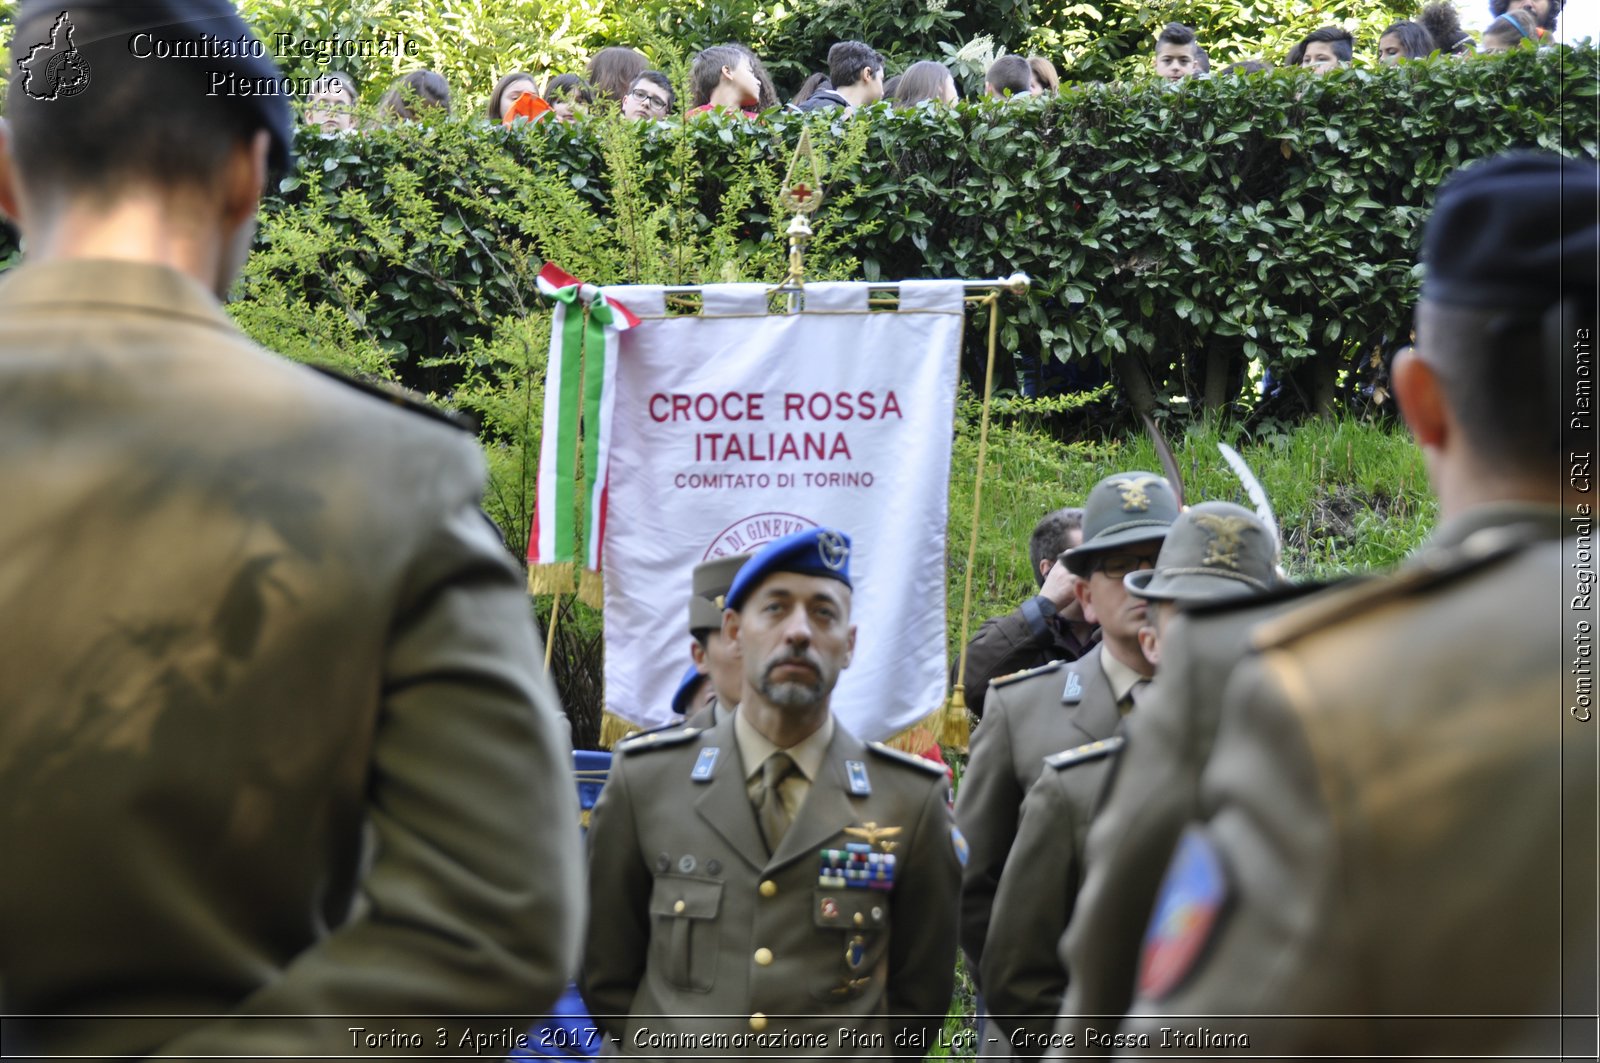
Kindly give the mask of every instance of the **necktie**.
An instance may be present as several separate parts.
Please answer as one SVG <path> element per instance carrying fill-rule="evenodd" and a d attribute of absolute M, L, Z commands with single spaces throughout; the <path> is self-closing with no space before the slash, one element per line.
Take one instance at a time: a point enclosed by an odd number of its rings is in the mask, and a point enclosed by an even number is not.
<path fill-rule="evenodd" d="M 788 754 L 780 751 L 772 754 L 762 765 L 762 778 L 757 790 L 756 810 L 760 827 L 770 853 L 775 852 L 790 824 L 790 817 L 781 800 L 780 784 L 798 768 Z"/>

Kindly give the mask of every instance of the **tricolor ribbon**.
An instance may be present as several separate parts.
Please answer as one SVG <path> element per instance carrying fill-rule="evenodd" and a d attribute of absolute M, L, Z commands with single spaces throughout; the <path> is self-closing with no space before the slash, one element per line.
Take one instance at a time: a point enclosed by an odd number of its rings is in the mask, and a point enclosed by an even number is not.
<path fill-rule="evenodd" d="M 596 286 L 585 284 L 549 263 L 536 278 L 540 291 L 555 301 L 547 373 L 536 503 L 528 549 L 530 591 L 537 593 L 569 593 L 575 586 L 584 602 L 598 608 L 601 600 L 600 573 L 606 514 L 606 487 L 611 436 L 618 334 L 640 322 L 623 304 L 609 299 Z M 579 567 L 577 526 L 582 513 L 584 561 Z M 585 478 L 580 492 L 578 473 L 580 440 Z"/>

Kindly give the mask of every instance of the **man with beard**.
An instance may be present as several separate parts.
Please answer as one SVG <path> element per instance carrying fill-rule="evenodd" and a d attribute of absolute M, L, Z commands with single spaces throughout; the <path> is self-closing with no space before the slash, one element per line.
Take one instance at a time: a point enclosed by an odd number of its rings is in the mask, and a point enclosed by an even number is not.
<path fill-rule="evenodd" d="M 721 630 L 743 659 L 745 695 L 736 710 L 705 731 L 691 726 L 642 736 L 620 745 L 609 780 L 594 810 L 589 838 L 592 912 L 580 985 L 602 1030 L 622 1053 L 666 1057 L 691 1049 L 723 1055 L 926 1054 L 952 995 L 958 862 L 966 847 L 951 821 L 947 781 L 937 765 L 854 737 L 830 713 L 831 692 L 855 650 L 848 538 L 835 530 L 813 528 L 770 543 L 744 564 L 727 595 Z"/>

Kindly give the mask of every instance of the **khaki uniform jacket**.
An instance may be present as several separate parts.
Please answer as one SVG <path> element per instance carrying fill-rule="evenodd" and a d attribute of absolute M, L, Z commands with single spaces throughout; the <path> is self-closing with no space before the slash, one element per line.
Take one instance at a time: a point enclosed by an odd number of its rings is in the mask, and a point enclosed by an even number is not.
<path fill-rule="evenodd" d="M 1051 665 L 991 688 L 988 711 L 973 734 L 969 761 L 958 790 L 956 819 L 970 846 L 970 857 L 962 872 L 961 917 L 961 945 L 973 968 L 981 972 L 983 946 L 988 933 L 994 899 L 1014 839 L 1024 797 L 1042 771 L 1045 756 L 1113 735 L 1121 720 L 1110 685 L 1100 661 L 1103 645 L 1098 645 L 1076 663 Z"/>
<path fill-rule="evenodd" d="M 1323 595 L 1252 630 L 1243 658 L 1222 690 L 1225 709 L 1200 786 L 1203 839 L 1223 865 L 1227 913 L 1173 987 L 1137 997 L 1123 1032 L 1157 1039 L 1160 1026 L 1196 1026 L 1161 1015 L 1358 1015 L 1358 1019 L 1200 1020 L 1211 1035 L 1250 1035 L 1251 1053 L 1427 1054 L 1556 1054 L 1561 1024 L 1535 1018 L 1465 1019 L 1460 1016 L 1530 1016 L 1563 1011 L 1563 962 L 1593 966 L 1595 785 L 1592 730 L 1583 734 L 1588 770 L 1564 772 L 1563 733 L 1582 729 L 1566 716 L 1573 680 L 1563 667 L 1564 612 L 1559 514 L 1507 509 L 1478 511 L 1445 528 L 1425 555 L 1392 578 Z M 1562 901 L 1564 871 L 1588 877 L 1582 901 Z M 1583 999 L 1565 1001 L 1568 1012 L 1593 1005 L 1592 976 Z M 1448 1017 L 1385 1022 L 1393 1014 Z"/>
<path fill-rule="evenodd" d="M 1022 671 L 1041 667 L 1053 661 L 1073 661 L 1084 655 L 1101 637 L 1097 626 L 1085 641 L 1079 641 L 1064 622 L 1053 616 L 1046 617 L 1039 608 L 1043 598 L 1035 597 L 1011 612 L 985 621 L 968 644 L 964 680 L 964 698 L 969 709 L 978 717 L 982 717 L 990 684 L 995 680 Z M 961 664 L 959 657 L 952 665 L 951 682 L 955 683 Z"/>
<path fill-rule="evenodd" d="M 1085 841 L 1122 738 L 1114 737 L 1046 757 L 1044 770 L 1024 800 L 1018 831 L 997 892 L 982 961 L 981 982 L 990 1016 L 1007 1034 L 1017 1057 L 1037 1057 L 1046 1050 L 1069 977 L 1058 956 L 1058 945 L 1072 917 L 1083 874 Z"/>
<path fill-rule="evenodd" d="M 923 1055 L 934 1042 L 953 992 L 958 860 L 944 772 L 938 766 L 856 738 L 837 722 L 823 765 L 776 852 L 769 856 L 746 787 L 731 713 L 714 728 L 644 735 L 621 746 L 591 820 L 589 843 L 591 918 L 580 985 L 591 1013 L 625 1055 L 680 1056 L 687 1050 L 717 1055 Z M 820 851 L 870 839 L 879 852 L 886 842 L 896 859 L 893 889 L 886 891 L 819 885 Z M 862 1036 L 858 1042 L 840 1036 L 841 1027 Z"/>
<path fill-rule="evenodd" d="M 1208 759 L 1223 706 L 1220 696 L 1198 697 L 1198 692 L 1220 690 L 1251 629 L 1266 619 L 1294 607 L 1312 588 L 1294 588 L 1265 597 L 1217 603 L 1174 617 L 1162 641 L 1162 663 L 1122 730 L 1127 742 L 1117 754 L 1105 796 L 1087 836 L 1075 917 L 1060 942 L 1059 969 L 1071 972 L 1062 1014 L 1083 1017 L 1081 1024 L 1062 1022 L 1062 1033 L 1079 1027 L 1075 1045 L 1083 1049 L 1082 1023 L 1112 1030 L 1131 1002 L 1142 942 L 1159 886 L 1183 828 L 1198 815 L 1198 779 Z"/>
<path fill-rule="evenodd" d="M 576 963 L 583 904 L 567 725 L 545 678 L 519 570 L 477 507 L 485 470 L 474 440 L 452 427 L 275 357 L 248 342 L 196 282 L 165 268 L 115 261 L 21 266 L 0 281 L 0 829 L 0 978 L 9 1012 L 50 1015 L 139 1013 L 158 1017 L 44 1020 L 7 1032 L 33 1052 L 263 1058 L 353 1052 L 351 1025 L 383 1030 L 407 1024 L 369 1015 L 540 1012 L 556 999 Z M 429 1018 L 425 1051 L 460 1023 Z"/>

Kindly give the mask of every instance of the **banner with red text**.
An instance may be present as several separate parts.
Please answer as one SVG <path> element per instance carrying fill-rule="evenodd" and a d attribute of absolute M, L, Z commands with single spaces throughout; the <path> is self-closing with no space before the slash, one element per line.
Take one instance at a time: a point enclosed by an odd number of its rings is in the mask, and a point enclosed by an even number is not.
<path fill-rule="evenodd" d="M 605 554 L 606 709 L 644 728 L 670 723 L 672 691 L 690 658 L 687 611 L 693 565 L 714 557 L 746 552 L 793 531 L 819 525 L 838 528 L 852 537 L 853 621 L 858 627 L 857 651 L 835 690 L 832 708 L 849 729 L 868 741 L 885 739 L 938 709 L 946 693 L 945 542 L 953 413 L 964 308 L 960 282 L 903 282 L 897 310 L 869 310 L 866 284 L 808 284 L 802 313 L 770 314 L 765 285 L 713 285 L 703 289 L 701 314 L 667 317 L 663 290 L 649 286 L 605 288 L 643 321 L 621 336 L 615 383 Z"/>

